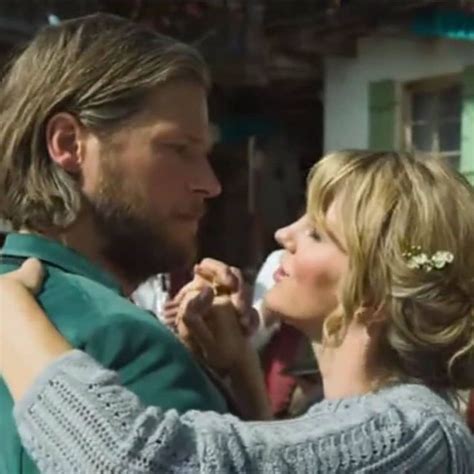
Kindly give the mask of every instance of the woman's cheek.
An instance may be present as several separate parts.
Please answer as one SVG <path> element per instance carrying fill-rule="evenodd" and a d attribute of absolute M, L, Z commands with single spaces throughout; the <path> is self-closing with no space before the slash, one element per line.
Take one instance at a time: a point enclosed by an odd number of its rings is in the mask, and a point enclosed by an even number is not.
<path fill-rule="evenodd" d="M 326 289 L 334 281 L 335 275 L 332 275 L 330 268 L 330 262 L 326 259 L 304 259 L 299 264 L 297 268 L 295 265 L 295 277 L 298 282 L 303 285 L 315 289 L 323 288 Z"/>

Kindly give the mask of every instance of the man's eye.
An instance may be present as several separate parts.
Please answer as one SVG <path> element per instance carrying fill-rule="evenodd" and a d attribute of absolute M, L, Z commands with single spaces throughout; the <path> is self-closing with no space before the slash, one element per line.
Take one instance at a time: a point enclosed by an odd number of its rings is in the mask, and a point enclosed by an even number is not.
<path fill-rule="evenodd" d="M 184 144 L 168 144 L 168 147 L 172 150 L 178 154 L 185 154 L 187 150 L 187 146 Z"/>

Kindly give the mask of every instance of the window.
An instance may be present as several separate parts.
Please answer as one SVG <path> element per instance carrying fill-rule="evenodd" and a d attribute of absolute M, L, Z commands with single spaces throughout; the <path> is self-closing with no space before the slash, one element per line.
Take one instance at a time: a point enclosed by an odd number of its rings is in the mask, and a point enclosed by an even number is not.
<path fill-rule="evenodd" d="M 449 78 L 408 84 L 405 90 L 404 131 L 405 147 L 409 150 L 433 153 L 446 160 L 458 170 L 460 165 L 461 133 L 462 88 L 458 78 Z"/>

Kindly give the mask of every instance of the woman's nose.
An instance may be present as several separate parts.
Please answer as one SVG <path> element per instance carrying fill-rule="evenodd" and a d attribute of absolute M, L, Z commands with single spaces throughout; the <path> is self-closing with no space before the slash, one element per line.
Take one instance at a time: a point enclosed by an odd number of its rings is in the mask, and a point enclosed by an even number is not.
<path fill-rule="evenodd" d="M 307 220 L 307 216 L 303 215 L 298 219 L 290 224 L 277 230 L 274 235 L 276 241 L 283 247 L 289 250 L 294 250 L 296 234 L 301 233 L 301 231 L 305 229 Z"/>
<path fill-rule="evenodd" d="M 276 231 L 274 235 L 276 241 L 284 248 L 288 250 L 290 250 L 293 244 L 292 233 L 291 231 L 292 227 L 291 225 L 280 228 Z"/>

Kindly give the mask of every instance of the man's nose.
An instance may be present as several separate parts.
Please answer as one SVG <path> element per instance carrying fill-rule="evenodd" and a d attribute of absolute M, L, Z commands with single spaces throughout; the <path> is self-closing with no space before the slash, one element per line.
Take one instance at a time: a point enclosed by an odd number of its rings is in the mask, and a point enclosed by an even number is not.
<path fill-rule="evenodd" d="M 200 172 L 196 173 L 194 177 L 193 187 L 193 191 L 202 194 L 206 198 L 212 198 L 216 197 L 222 193 L 222 187 L 220 182 L 210 164 L 206 159 L 203 163 L 203 165 Z"/>

